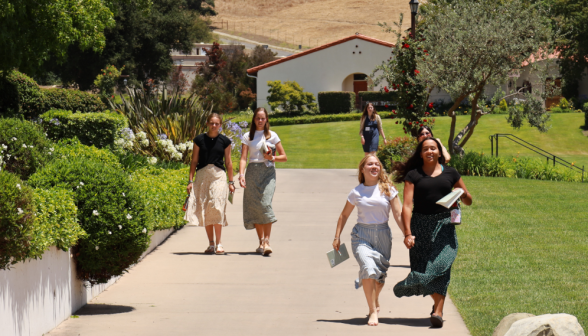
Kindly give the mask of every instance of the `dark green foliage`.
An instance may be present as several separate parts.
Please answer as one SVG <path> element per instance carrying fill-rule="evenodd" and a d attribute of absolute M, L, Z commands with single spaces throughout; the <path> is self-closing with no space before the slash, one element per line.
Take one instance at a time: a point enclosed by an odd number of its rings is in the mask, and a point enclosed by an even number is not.
<path fill-rule="evenodd" d="M 397 96 L 397 92 L 389 91 L 390 92 L 370 91 L 360 91 L 358 94 L 362 102 L 381 102 L 379 101 L 389 102 L 390 105 L 396 104 Z"/>
<path fill-rule="evenodd" d="M 399 137 L 395 138 L 387 145 L 380 145 L 377 154 L 377 156 L 381 162 L 384 168 L 388 173 L 392 173 L 391 169 L 393 164 L 398 161 L 406 161 L 414 152 L 418 143 L 416 139 L 412 137 Z"/>
<path fill-rule="evenodd" d="M 585 115 L 585 122 L 584 126 L 587 131 L 588 129 L 588 102 L 587 102 L 583 104 L 583 111 Z"/>
<path fill-rule="evenodd" d="M 75 251 L 79 278 L 88 281 L 92 284 L 107 282 L 111 277 L 120 275 L 136 262 L 148 246 L 150 241 L 147 224 L 145 220 L 145 208 L 138 191 L 133 185 L 127 174 L 113 166 L 96 159 L 89 159 L 85 157 L 67 156 L 54 161 L 32 176 L 29 181 L 30 185 L 39 188 L 59 187 L 74 192 L 74 198 L 78 211 L 78 220 L 81 226 L 88 235 L 79 241 Z"/>
<path fill-rule="evenodd" d="M 3 170 L 14 173 L 24 180 L 25 180 L 37 170 L 46 164 L 50 160 L 52 153 L 52 142 L 45 137 L 41 128 L 33 123 L 17 119 L 6 118 L 0 119 L 0 147 L 1 155 L 5 166 Z M 2 148 L 6 145 L 6 149 Z"/>
<path fill-rule="evenodd" d="M 318 92 L 318 101 L 320 114 L 330 114 L 347 113 L 352 112 L 355 108 L 355 93 L 343 91 L 339 92 L 335 91 L 329 92 Z"/>
<path fill-rule="evenodd" d="M 59 89 L 43 90 L 44 98 L 44 112 L 54 109 L 67 110 L 78 112 L 99 112 L 108 109 L 99 96 L 91 93 L 77 90 Z"/>
<path fill-rule="evenodd" d="M 0 174 L 0 269 L 8 269 L 11 265 L 29 258 L 31 250 L 30 245 L 34 230 L 33 201 L 33 193 L 31 188 L 27 186 L 15 175 L 3 170 Z"/>
<path fill-rule="evenodd" d="M 217 13 L 214 9 L 215 5 L 214 0 L 187 0 L 187 4 L 188 8 L 195 11 L 201 15 L 209 16 L 213 16 L 217 15 Z"/>
<path fill-rule="evenodd" d="M 347 113 L 345 114 L 319 115 L 309 115 L 297 117 L 272 117 L 270 120 L 270 124 L 273 126 L 291 125 L 300 124 L 325 123 L 326 122 L 354 121 L 361 119 L 362 113 Z M 385 118 L 393 116 L 393 112 L 378 112 L 381 118 Z"/>
<path fill-rule="evenodd" d="M 127 126 L 127 121 L 125 117 L 119 114 L 107 112 L 95 113 L 72 113 L 71 111 L 59 110 L 52 110 L 41 115 L 42 124 L 47 133 L 48 137 L 55 140 L 71 138 L 77 137 L 81 143 L 89 146 L 93 145 L 100 148 L 114 144 L 121 130 Z"/>
<path fill-rule="evenodd" d="M 37 83 L 31 78 L 24 74 L 17 71 L 11 71 L 9 72 L 0 72 L 0 116 L 17 116 L 22 115 L 27 118 L 36 117 L 43 108 L 43 94 Z"/>
<path fill-rule="evenodd" d="M 72 139 L 62 139 L 56 144 L 53 156 L 59 159 L 68 157 L 73 158 L 78 158 L 92 160 L 97 160 L 115 168 L 118 169 L 122 168 L 118 158 L 114 153 L 107 149 L 103 148 L 101 149 L 94 146 L 87 146 L 82 144 L 76 137 Z"/>

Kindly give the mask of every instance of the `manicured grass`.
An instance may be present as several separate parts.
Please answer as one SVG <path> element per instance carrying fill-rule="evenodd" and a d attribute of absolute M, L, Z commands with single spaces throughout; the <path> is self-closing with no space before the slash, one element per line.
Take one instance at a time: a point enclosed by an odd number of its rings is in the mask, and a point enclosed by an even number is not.
<path fill-rule="evenodd" d="M 285 163 L 278 163 L 278 168 L 355 168 L 363 155 L 359 134 L 359 121 L 315 124 L 280 126 L 272 127 L 279 135 L 290 160 Z M 588 170 L 588 137 L 583 136 L 580 128 L 584 123 L 584 115 L 579 112 L 569 114 L 552 114 L 552 128 L 546 133 L 541 133 L 527 125 L 523 126 L 520 130 L 514 130 L 507 124 L 505 115 L 488 115 L 481 118 L 480 122 L 465 148 L 490 154 L 490 143 L 489 136 L 496 133 L 511 133 L 533 144 L 580 166 L 585 165 Z M 502 156 L 540 156 L 501 137 L 499 153 Z M 435 136 L 441 139 L 445 145 L 448 141 L 450 118 L 446 117 L 436 117 Z M 405 135 L 401 126 L 395 124 L 395 120 L 384 118 L 383 123 L 385 132 L 388 138 Z M 469 116 L 458 116 L 458 131 L 469 122 Z"/>
<path fill-rule="evenodd" d="M 523 312 L 538 315 L 550 313 L 566 313 L 576 316 L 584 329 L 588 329 L 588 281 L 586 281 L 588 248 L 588 234 L 586 218 L 588 218 L 588 188 L 585 184 L 501 178 L 463 177 L 466 185 L 474 198 L 473 206 L 463 208 L 463 224 L 457 227 L 459 246 L 458 257 L 454 264 L 449 292 L 472 336 L 490 335 L 503 317 L 512 313 Z"/>

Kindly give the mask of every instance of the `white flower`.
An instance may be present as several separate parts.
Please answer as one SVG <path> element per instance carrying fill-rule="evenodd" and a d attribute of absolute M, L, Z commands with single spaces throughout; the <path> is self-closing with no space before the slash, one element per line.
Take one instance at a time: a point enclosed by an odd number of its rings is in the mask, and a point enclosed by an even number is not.
<path fill-rule="evenodd" d="M 23 148 L 27 148 L 26 144 L 23 144 L 22 146 Z"/>
<path fill-rule="evenodd" d="M 35 147 L 31 145 L 27 146 L 30 148 L 34 148 Z"/>
<path fill-rule="evenodd" d="M 139 131 L 136 135 L 136 138 L 141 140 L 146 139 L 146 133 L 142 131 L 140 133 Z"/>
<path fill-rule="evenodd" d="M 12 141 L 16 141 L 17 139 L 18 138 L 14 137 L 13 136 Z"/>
<path fill-rule="evenodd" d="M 108 234 L 111 235 L 113 233 L 110 231 L 108 231 Z"/>
<path fill-rule="evenodd" d="M 157 158 L 155 157 L 151 157 L 147 159 L 147 162 L 152 165 L 156 164 L 157 162 Z"/>
<path fill-rule="evenodd" d="M 126 217 L 128 220 L 132 219 L 132 216 L 129 214 L 127 214 Z"/>
<path fill-rule="evenodd" d="M 76 186 L 76 189 L 79 189 L 80 186 L 78 186 L 80 185 Z"/>
<path fill-rule="evenodd" d="M 140 141 L 140 144 L 144 147 L 150 146 L 149 145 L 149 141 L 148 139 L 144 139 Z"/>
<path fill-rule="evenodd" d="M 95 249 L 98 250 L 99 250 L 99 246 L 96 246 Z"/>
<path fill-rule="evenodd" d="M 54 148 L 52 147 L 48 149 L 52 152 L 54 151 Z"/>
<path fill-rule="evenodd" d="M 98 216 L 99 216 L 99 214 L 97 210 L 93 210 L 93 215 Z"/>
<path fill-rule="evenodd" d="M 142 231 L 143 234 L 144 232 L 144 235 L 147 231 L 145 227 Z"/>
<path fill-rule="evenodd" d="M 126 197 L 125 193 L 123 191 L 122 196 L 125 197 Z"/>
<path fill-rule="evenodd" d="M 21 185 L 20 184 L 16 184 L 16 186 L 20 191 L 21 189 Z"/>
<path fill-rule="evenodd" d="M 79 185 L 84 186 L 84 183 L 82 182 L 79 183 L 81 184 Z"/>
<path fill-rule="evenodd" d="M 48 155 L 52 155 L 52 152 L 49 152 Z"/>
<path fill-rule="evenodd" d="M 5 144 L 2 144 L 2 148 L 5 150 L 8 148 Z"/>
<path fill-rule="evenodd" d="M 19 215 L 23 214 L 24 212 L 21 208 L 17 208 L 17 211 Z"/>
<path fill-rule="evenodd" d="M 118 225 L 119 230 L 123 229 L 122 228 L 122 225 Z"/>
<path fill-rule="evenodd" d="M 182 153 L 177 152 L 172 154 L 172 158 L 178 160 L 182 160 L 183 156 Z"/>
<path fill-rule="evenodd" d="M 115 140 L 114 144 L 118 146 L 123 146 L 123 145 L 125 142 L 125 140 L 121 138 L 120 138 L 116 140 Z"/>

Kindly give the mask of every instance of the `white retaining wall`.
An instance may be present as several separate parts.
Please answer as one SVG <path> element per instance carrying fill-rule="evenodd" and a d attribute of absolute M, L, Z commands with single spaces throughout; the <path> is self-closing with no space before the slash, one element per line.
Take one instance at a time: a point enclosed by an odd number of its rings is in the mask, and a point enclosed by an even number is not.
<path fill-rule="evenodd" d="M 77 279 L 75 263 L 69 252 L 65 252 L 54 247 L 44 253 L 42 259 L 32 260 L 18 263 L 9 270 L 0 270 L 0 336 L 36 335 L 40 336 L 54 328 L 103 291 L 118 280 L 118 277 L 111 279 L 108 283 L 90 287 L 86 287 L 84 282 Z M 151 237 L 151 243 L 147 251 L 143 254 L 142 258 L 158 246 L 172 233 L 173 229 L 154 231 Z"/>

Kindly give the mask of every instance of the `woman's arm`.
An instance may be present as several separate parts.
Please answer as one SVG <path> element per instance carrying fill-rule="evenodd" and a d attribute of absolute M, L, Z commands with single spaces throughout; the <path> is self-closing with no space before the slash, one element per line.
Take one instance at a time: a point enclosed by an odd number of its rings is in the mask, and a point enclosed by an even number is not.
<path fill-rule="evenodd" d="M 387 141 L 384 133 L 381 119 L 379 115 L 377 115 L 378 121 L 378 129 L 380 134 L 381 134 L 384 141 L 384 144 L 387 144 Z"/>
<path fill-rule="evenodd" d="M 287 156 L 281 142 L 280 142 L 275 145 L 276 147 L 276 151 L 279 155 L 273 156 L 271 154 L 271 150 L 264 154 L 264 158 L 271 161 L 278 162 L 286 162 L 287 160 Z"/>
<path fill-rule="evenodd" d="M 409 249 L 414 246 L 415 237 L 412 235 L 410 226 L 412 214 L 413 206 L 414 188 L 414 184 L 410 182 L 405 181 L 403 196 L 403 207 L 401 216 L 404 227 L 403 231 L 405 236 L 404 241 L 405 246 Z"/>
<path fill-rule="evenodd" d="M 449 162 L 451 158 L 451 157 L 447 150 L 444 146 L 440 139 L 437 139 L 441 145 L 441 147 L 442 153 L 445 158 L 445 162 Z"/>
<path fill-rule="evenodd" d="M 362 116 L 360 123 L 360 129 L 359 136 L 360 134 L 361 144 L 364 145 L 365 145 L 365 140 L 363 135 L 363 131 L 364 127 L 365 118 Z"/>
<path fill-rule="evenodd" d="M 333 245 L 334 249 L 338 251 L 340 246 L 340 236 L 348 218 L 352 212 L 355 206 L 353 205 L 348 201 L 347 201 L 343 210 L 338 220 L 336 230 L 335 237 L 333 243 Z"/>
<path fill-rule="evenodd" d="M 189 181 L 193 181 L 197 165 L 198 165 L 199 157 L 199 148 L 195 143 L 193 146 L 192 158 L 191 161 L 189 177 Z M 187 187 L 187 192 L 190 193 L 193 186 L 193 183 L 190 182 Z"/>
<path fill-rule="evenodd" d="M 239 171 L 239 179 L 240 185 L 242 188 L 246 188 L 245 175 L 245 169 L 247 164 L 248 146 L 244 144 L 242 144 L 242 151 L 240 160 Z"/>
<path fill-rule="evenodd" d="M 225 148 L 225 163 L 227 171 L 229 181 L 233 183 L 233 168 L 231 155 L 231 151 L 232 147 L 230 145 Z M 235 188 L 234 184 L 229 184 L 229 189 L 231 193 L 235 193 Z"/>
<path fill-rule="evenodd" d="M 404 236 L 405 229 L 402 218 L 402 206 L 399 199 L 399 198 L 397 194 L 390 202 L 393 216 L 398 226 L 403 233 Z"/>
<path fill-rule="evenodd" d="M 460 198 L 462 202 L 466 205 L 471 205 L 473 200 L 471 194 L 468 192 L 464 182 L 462 178 L 460 178 L 458 182 L 454 185 L 454 188 L 460 188 L 464 190 L 464 192 Z"/>

